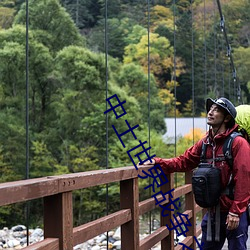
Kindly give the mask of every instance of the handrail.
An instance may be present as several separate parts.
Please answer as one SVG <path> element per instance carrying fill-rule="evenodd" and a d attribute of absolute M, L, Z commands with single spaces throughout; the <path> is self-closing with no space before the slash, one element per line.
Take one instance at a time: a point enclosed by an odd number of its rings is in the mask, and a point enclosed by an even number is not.
<path fill-rule="evenodd" d="M 171 226 L 171 219 L 173 219 L 173 213 L 171 210 L 168 216 L 161 216 L 161 226 L 157 230 L 140 241 L 139 238 L 139 216 L 144 214 L 156 208 L 155 199 L 152 198 L 139 202 L 139 193 L 138 174 L 142 175 L 142 169 L 146 171 L 151 167 L 139 167 L 138 170 L 131 166 L 119 168 L 99 170 L 39 178 L 4 183 L 0 184 L 0 206 L 22 202 L 40 198 L 44 199 L 44 240 L 26 247 L 22 249 L 28 250 L 35 249 L 40 250 L 44 249 L 49 250 L 72 250 L 74 246 L 115 228 L 121 225 L 121 245 L 122 249 L 137 250 L 146 250 L 152 247 L 161 240 L 162 250 L 171 249 L 181 249 L 180 246 L 174 246 L 174 234 L 173 230 L 169 231 L 166 225 Z M 110 183 L 119 181 L 120 185 L 120 210 L 98 219 L 73 228 L 73 212 L 72 191 Z M 201 230 L 198 226 L 196 229 L 196 214 L 202 209 L 195 204 L 190 183 L 191 174 L 186 172 L 186 184 L 175 189 L 172 193 L 174 198 L 185 196 L 186 211 L 183 214 L 187 214 L 192 226 L 184 241 L 186 245 L 196 249 L 195 243 L 193 236 L 199 235 Z M 167 175 L 168 182 L 161 187 L 161 191 L 165 193 L 173 188 L 173 175 Z M 163 205 L 169 203 L 168 194 L 165 201 L 161 203 Z"/>

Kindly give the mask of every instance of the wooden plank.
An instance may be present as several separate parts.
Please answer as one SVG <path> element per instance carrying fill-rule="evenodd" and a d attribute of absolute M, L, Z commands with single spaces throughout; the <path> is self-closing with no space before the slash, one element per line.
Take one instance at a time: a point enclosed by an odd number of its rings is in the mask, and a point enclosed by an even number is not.
<path fill-rule="evenodd" d="M 196 209 L 196 205 L 193 194 L 192 192 L 185 194 L 185 209 L 193 211 L 193 215 L 189 220 L 192 226 L 191 228 L 190 226 L 188 233 L 187 231 L 187 236 L 197 236 L 196 233 L 196 213 L 197 213 Z M 186 172 L 185 175 L 185 183 L 187 183 L 191 185 L 192 176 L 192 172 Z M 193 249 L 196 250 L 196 242 L 193 238 L 193 241 L 191 245 L 189 246 Z"/>
<path fill-rule="evenodd" d="M 169 231 L 166 226 L 162 226 L 164 227 L 161 227 L 154 232 L 149 235 L 142 240 L 140 242 L 140 250 L 146 250 L 150 249 L 156 244 L 163 239 L 169 235 Z"/>
<path fill-rule="evenodd" d="M 44 239 L 43 241 L 32 244 L 26 247 L 22 248 L 24 250 L 59 250 L 59 239 L 53 238 L 46 238 L 48 239 Z"/>
<path fill-rule="evenodd" d="M 58 193 L 58 181 L 56 177 L 55 178 L 51 177 L 46 177 L 42 178 L 37 178 L 26 180 L 17 181 L 13 182 L 3 183 L 0 184 L 0 206 L 16 203 L 44 197 L 44 196 L 53 195 L 57 193 Z"/>
<path fill-rule="evenodd" d="M 138 174 L 142 174 L 142 170 L 146 170 L 151 167 L 139 167 L 137 171 L 134 166 L 129 166 L 131 167 L 126 167 L 111 169 L 106 169 L 93 171 L 83 172 L 58 176 L 59 180 L 59 186 L 60 192 L 62 192 L 74 190 L 91 187 L 110 183 L 114 182 L 118 182 L 123 180 L 127 180 L 138 177 Z"/>
<path fill-rule="evenodd" d="M 130 221 L 126 223 L 121 226 L 121 249 L 138 250 L 139 250 L 139 197 L 138 178 L 134 178 L 136 179 L 133 179 L 121 181 L 120 186 L 120 203 L 121 209 L 130 209 L 131 211 L 131 221 Z"/>
<path fill-rule="evenodd" d="M 193 237 L 191 236 L 187 236 L 181 243 L 185 244 L 186 246 L 190 246 L 191 245 L 193 241 Z M 173 249 L 176 250 L 182 250 L 183 249 L 183 245 L 178 245 Z"/>
<path fill-rule="evenodd" d="M 173 193 L 174 198 L 180 197 L 181 196 L 192 192 L 192 185 L 190 184 L 186 184 L 182 186 L 175 189 Z"/>
<path fill-rule="evenodd" d="M 139 203 L 139 215 L 142 215 L 156 208 L 155 201 L 155 199 L 153 198 L 149 198 L 149 199 L 142 201 Z"/>
<path fill-rule="evenodd" d="M 85 224 L 77 227 L 73 229 L 73 239 L 74 245 L 76 245 L 84 242 L 94 237 L 117 227 L 129 221 L 131 221 L 131 213 L 130 209 L 124 209 L 119 211 L 103 217 L 94 221 Z"/>
<path fill-rule="evenodd" d="M 41 198 L 59 193 L 64 192 L 106 184 L 114 182 L 118 182 L 122 180 L 127 180 L 132 178 L 136 178 L 138 174 L 142 174 L 142 169 L 146 170 L 151 167 L 139 167 L 137 171 L 134 166 L 129 167 L 124 167 L 113 169 L 92 171 L 61 175 L 57 176 L 50 176 L 41 178 L 37 178 L 4 183 L 0 183 L 0 206 Z"/>
<path fill-rule="evenodd" d="M 196 227 L 196 232 L 197 238 L 200 234 L 201 236 L 202 230 L 201 225 L 200 225 Z"/>
<path fill-rule="evenodd" d="M 174 232 L 175 231 L 171 230 L 168 235 L 168 236 L 164 238 L 161 242 L 161 249 L 164 250 L 173 250 L 174 248 Z M 162 186 L 161 185 L 161 190 L 164 194 L 165 193 L 169 191 L 174 188 L 174 181 L 173 174 L 168 174 L 167 177 L 169 181 L 169 182 Z M 169 211 L 168 216 L 161 216 L 161 226 L 165 226 L 168 225 L 171 229 L 171 220 L 173 220 L 173 211 Z M 168 207 L 172 209 L 173 209 L 173 205 L 172 205 Z"/>
<path fill-rule="evenodd" d="M 45 197 L 44 200 L 44 238 L 59 238 L 60 249 L 67 250 L 73 250 L 73 223 L 72 192 L 65 192 L 67 193 L 58 194 L 53 196 Z"/>

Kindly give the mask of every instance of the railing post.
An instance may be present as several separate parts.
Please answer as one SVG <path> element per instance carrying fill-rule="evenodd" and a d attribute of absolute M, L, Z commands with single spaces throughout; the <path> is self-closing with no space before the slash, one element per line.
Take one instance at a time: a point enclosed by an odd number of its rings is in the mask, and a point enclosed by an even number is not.
<path fill-rule="evenodd" d="M 169 233 L 169 235 L 161 241 L 161 250 L 173 250 L 174 248 L 174 230 L 170 230 Z M 169 182 L 164 185 L 161 186 L 161 190 L 164 194 L 174 188 L 174 181 L 173 174 L 168 174 L 167 177 L 169 181 Z M 171 220 L 173 220 L 173 216 L 174 212 L 172 211 L 168 211 L 168 216 L 160 216 L 161 220 L 161 226 L 165 226 L 168 225 L 170 229 L 171 227 L 172 229 Z M 169 208 L 173 209 L 173 205 L 170 205 Z M 165 213 L 166 215 L 166 210 Z"/>
<path fill-rule="evenodd" d="M 50 196 L 44 198 L 44 238 L 59 238 L 59 242 L 60 250 L 73 250 L 73 222 L 72 199 L 72 192 L 66 192 Z"/>
<path fill-rule="evenodd" d="M 192 236 L 192 237 L 196 236 L 196 204 L 194 199 L 193 192 L 192 192 L 185 195 L 185 210 L 191 210 L 192 212 L 192 218 L 189 220 L 192 226 L 187 233 L 187 236 Z M 191 184 L 192 172 L 186 172 L 185 175 L 185 183 L 187 184 Z M 190 246 L 191 248 L 195 250 L 196 248 L 196 243 L 194 238 L 193 240 L 193 242 Z"/>
<path fill-rule="evenodd" d="M 125 180 L 120 182 L 120 203 L 121 209 L 131 209 L 131 212 L 132 220 L 126 223 L 121 226 L 121 249 L 138 250 L 139 250 L 139 197 L 138 178 L 132 178 L 134 179 Z"/>

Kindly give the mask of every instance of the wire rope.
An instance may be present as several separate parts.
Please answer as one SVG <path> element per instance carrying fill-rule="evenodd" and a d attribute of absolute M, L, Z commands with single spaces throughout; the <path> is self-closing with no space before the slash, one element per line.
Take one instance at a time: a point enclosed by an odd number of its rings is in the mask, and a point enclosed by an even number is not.
<path fill-rule="evenodd" d="M 242 103 L 241 88 L 239 80 L 237 80 L 237 74 L 233 58 L 231 47 L 228 37 L 226 28 L 224 14 L 223 16 L 220 0 L 216 0 L 219 12 L 220 18 L 220 23 L 221 31 L 223 32 L 227 47 L 227 55 L 230 61 L 230 68 L 232 71 L 232 73 L 234 92 L 237 97 L 238 103 L 240 104 Z"/>
<path fill-rule="evenodd" d="M 26 69 L 26 105 L 25 103 L 26 109 L 26 117 L 25 121 L 26 127 L 26 170 L 25 179 L 29 179 L 29 0 L 26 0 L 26 44 L 25 48 L 26 64 L 25 71 Z M 29 245 L 29 217 L 30 203 L 28 202 L 26 202 L 25 210 L 26 218 L 26 226 L 27 234 L 26 232 L 27 245 Z"/>
<path fill-rule="evenodd" d="M 224 48 L 224 44 L 222 40 L 221 42 L 221 39 L 218 39 L 218 43 L 219 55 L 220 59 L 219 57 L 220 65 L 219 69 L 220 74 L 222 90 L 221 93 L 222 91 L 222 96 L 225 96 L 225 80 L 224 71 L 225 69 L 224 64 L 224 60 L 221 56 L 222 53 Z"/>
<path fill-rule="evenodd" d="M 148 49 L 147 53 L 148 55 L 148 59 L 147 57 L 148 63 L 148 99 L 148 141 L 149 147 L 151 146 L 150 135 L 150 128 L 151 124 L 150 115 L 150 0 L 147 0 L 147 13 L 148 11 L 147 18 L 147 29 Z M 152 221 L 152 214 L 150 210 L 149 215 L 149 232 L 151 235 Z M 149 178 L 149 185 L 151 185 L 151 178 Z M 151 198 L 151 189 L 149 189 L 149 194 Z M 150 155 L 150 151 L 149 149 L 149 153 Z"/>
<path fill-rule="evenodd" d="M 193 145 L 195 141 L 194 125 L 195 115 L 195 107 L 194 105 L 195 101 L 195 97 L 194 74 L 194 31 L 193 22 L 194 18 L 193 7 L 193 0 L 191 0 L 191 33 L 192 47 L 191 52 L 192 50 L 192 63 L 191 61 L 192 67 L 191 73 L 192 85 L 192 106 L 193 126 Z"/>
<path fill-rule="evenodd" d="M 79 29 L 79 0 L 76 0 L 76 25 Z"/>
<path fill-rule="evenodd" d="M 174 27 L 173 36 L 173 45 L 174 49 L 173 60 L 173 72 L 174 90 L 174 111 L 175 117 L 174 121 L 175 127 L 175 141 L 174 154 L 176 157 L 177 153 L 177 105 L 176 101 L 177 97 L 177 92 L 176 75 L 176 2 L 177 1 L 173 0 L 173 23 Z M 177 181 L 178 183 L 177 177 L 178 177 L 176 172 L 175 175 L 175 185 L 177 188 Z M 176 242 L 178 242 L 178 237 L 176 233 Z"/>
<path fill-rule="evenodd" d="M 174 156 L 178 155 L 177 154 L 177 102 L 176 104 L 177 95 L 176 76 L 176 2 L 177 1 L 173 0 L 172 4 L 173 4 L 173 43 L 173 65 L 173 72 L 172 79 L 174 83 L 174 122 L 175 133 L 174 140 Z M 177 187 L 178 178 L 178 174 L 176 173 L 174 173 L 174 179 L 175 187 Z M 176 235 L 176 240 L 178 240 L 177 236 Z"/>
<path fill-rule="evenodd" d="M 204 89 L 205 97 L 207 97 L 207 52 L 206 35 L 206 0 L 204 0 L 204 9 L 203 7 L 204 11 Z"/>
<path fill-rule="evenodd" d="M 174 103 L 175 124 L 175 155 L 176 157 L 177 151 L 177 139 L 176 141 L 177 133 L 177 114 L 177 106 L 176 102 L 177 94 L 176 77 L 176 2 L 177 1 L 173 0 L 173 23 L 174 27 L 173 36 L 173 45 L 174 49 L 173 58 L 173 72 L 174 90 L 174 98 L 175 96 Z"/>
<path fill-rule="evenodd" d="M 108 0 L 105 0 L 105 23 L 104 21 L 105 29 L 104 39 L 105 41 L 105 75 L 106 93 L 106 99 L 108 98 L 108 77 L 109 79 L 108 70 L 108 25 L 107 21 L 108 17 Z M 109 135 L 108 130 L 108 115 L 106 112 L 106 169 L 110 168 L 109 167 L 108 156 L 108 145 L 109 147 L 108 139 Z M 106 215 L 108 215 L 109 207 L 109 187 L 107 183 L 106 185 Z M 107 233 L 107 244 L 106 246 L 108 250 L 108 231 Z M 108 110 L 108 102 L 106 101 L 106 110 Z"/>
<path fill-rule="evenodd" d="M 216 26 L 216 22 L 215 5 L 216 5 L 215 0 L 213 2 L 214 9 L 213 7 L 214 11 L 214 31 L 213 29 L 214 35 L 214 90 L 217 97 L 218 90 L 216 89 L 218 88 L 217 85 L 217 37 Z"/>

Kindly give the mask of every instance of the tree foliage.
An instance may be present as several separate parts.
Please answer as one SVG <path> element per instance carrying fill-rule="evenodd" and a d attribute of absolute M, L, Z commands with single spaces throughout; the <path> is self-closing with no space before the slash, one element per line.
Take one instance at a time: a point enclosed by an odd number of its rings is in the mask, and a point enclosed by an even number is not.
<path fill-rule="evenodd" d="M 34 0 L 30 0 L 29 3 L 29 29 L 36 31 L 36 35 L 40 42 L 54 51 L 58 51 L 66 46 L 73 45 L 83 45 L 83 37 L 81 37 L 78 30 L 70 16 L 62 6 L 60 5 L 58 0 L 42 0 L 38 2 Z M 24 3 L 15 18 L 14 24 L 19 24 L 26 25 L 26 7 L 25 3 Z"/>

